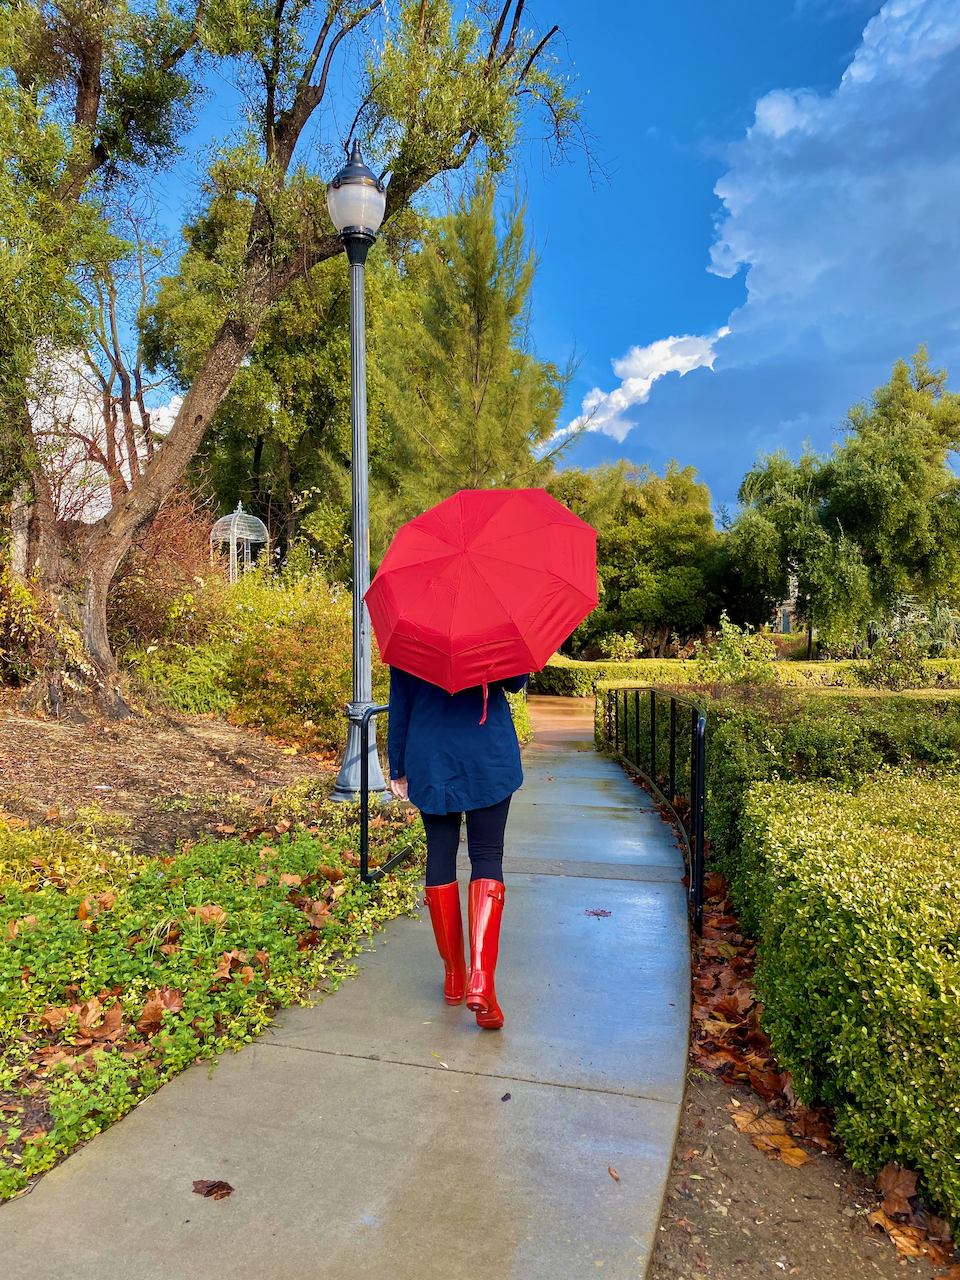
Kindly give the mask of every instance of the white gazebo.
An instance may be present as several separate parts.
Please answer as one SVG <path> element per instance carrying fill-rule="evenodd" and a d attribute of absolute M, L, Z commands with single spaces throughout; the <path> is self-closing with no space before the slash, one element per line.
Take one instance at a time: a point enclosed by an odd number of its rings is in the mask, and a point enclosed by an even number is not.
<path fill-rule="evenodd" d="M 215 547 L 224 543 L 229 543 L 230 563 L 230 583 L 236 582 L 238 575 L 238 545 L 242 545 L 243 565 L 245 569 L 250 567 L 252 561 L 251 550 L 252 543 L 269 544 L 269 534 L 267 526 L 258 518 L 243 511 L 242 503 L 238 503 L 236 510 L 232 513 L 217 520 L 210 534 L 211 564 L 214 559 Z"/>

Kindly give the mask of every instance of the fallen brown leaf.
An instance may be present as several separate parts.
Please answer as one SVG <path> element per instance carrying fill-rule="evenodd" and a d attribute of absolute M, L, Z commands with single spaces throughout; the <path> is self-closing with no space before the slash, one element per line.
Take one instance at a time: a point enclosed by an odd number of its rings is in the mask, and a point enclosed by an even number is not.
<path fill-rule="evenodd" d="M 302 885 L 302 879 L 299 875 L 292 873 L 284 873 L 279 876 L 279 883 L 289 886 L 296 887 Z"/>
<path fill-rule="evenodd" d="M 916 1194 L 916 1185 L 918 1174 L 903 1168 L 893 1162 L 889 1162 L 877 1175 L 875 1184 L 884 1196 L 880 1206 L 886 1214 L 904 1213 L 910 1213 L 909 1198 Z"/>
<path fill-rule="evenodd" d="M 102 1013 L 102 1004 L 98 998 L 94 997 L 80 1005 L 78 1020 L 78 1025 L 81 1030 L 89 1030 L 100 1020 Z"/>
<path fill-rule="evenodd" d="M 65 1025 L 71 1014 L 76 1010 L 67 1007 L 46 1006 L 39 1020 L 52 1031 L 58 1031 Z"/>
<path fill-rule="evenodd" d="M 22 929 L 31 929 L 37 926 L 38 921 L 35 915 L 31 914 L 16 920 L 12 920 L 8 922 L 7 931 L 7 937 L 11 940 L 15 938 Z"/>
<path fill-rule="evenodd" d="M 122 1015 L 122 1009 L 120 1004 L 117 1000 L 104 1015 L 102 1025 L 97 1031 L 98 1038 L 114 1040 L 123 1032 Z"/>
<path fill-rule="evenodd" d="M 228 1183 L 221 1180 L 194 1180 L 193 1185 L 193 1192 L 207 1198 L 219 1200 L 229 1197 L 235 1189 Z"/>
<path fill-rule="evenodd" d="M 620 1179 L 619 1175 L 615 1169 L 611 1165 L 608 1168 L 608 1173 L 615 1181 L 619 1183 Z"/>
<path fill-rule="evenodd" d="M 155 993 L 157 997 L 165 1009 L 174 1014 L 181 1012 L 184 1005 L 184 999 L 182 994 L 179 990 L 164 986 Z"/>
<path fill-rule="evenodd" d="M 150 1037 L 156 1034 L 160 1028 L 164 1011 L 164 1006 L 160 999 L 155 996 L 148 999 L 144 1006 L 141 1016 L 136 1025 L 137 1032 L 145 1036 Z"/>
<path fill-rule="evenodd" d="M 787 1133 L 787 1123 L 769 1114 L 760 1116 L 746 1113 L 742 1109 L 732 1113 L 732 1119 L 740 1132 L 762 1135 L 767 1134 L 775 1134 L 782 1135 Z"/>
<path fill-rule="evenodd" d="M 783 1162 L 791 1167 L 800 1167 L 812 1158 L 800 1148 L 796 1146 L 788 1136 L 784 1134 L 771 1133 L 750 1136 L 752 1144 L 771 1159 L 779 1157 Z"/>
<path fill-rule="evenodd" d="M 226 920 L 227 915 L 223 908 L 216 904 L 212 905 L 206 905 L 199 907 L 190 907 L 189 912 L 194 918 L 208 924 L 218 924 L 222 923 Z"/>

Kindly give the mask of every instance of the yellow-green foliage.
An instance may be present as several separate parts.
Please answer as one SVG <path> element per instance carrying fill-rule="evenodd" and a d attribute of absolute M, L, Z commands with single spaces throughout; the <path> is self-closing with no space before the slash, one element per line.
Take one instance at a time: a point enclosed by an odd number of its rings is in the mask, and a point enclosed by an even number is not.
<path fill-rule="evenodd" d="M 65 829 L 44 828 L 26 829 L 0 820 L 0 885 L 17 884 L 21 889 L 30 890 L 51 886 L 83 894 L 108 890 L 128 881 L 142 867 L 142 859 L 124 850 L 101 845 L 90 830 L 74 833 Z"/>
<path fill-rule="evenodd" d="M 235 588 L 236 640 L 223 682 L 235 701 L 233 716 L 240 723 L 256 726 L 280 737 L 300 741 L 319 748 L 343 748 L 348 728 L 344 710 L 352 695 L 352 606 L 350 594 L 340 588 L 329 586 L 319 574 L 305 575 L 290 582 L 251 572 Z M 389 672 L 381 665 L 374 645 L 374 699 L 387 701 Z"/>
<path fill-rule="evenodd" d="M 673 659 L 640 659 L 628 662 L 581 662 L 558 655 L 531 679 L 530 692 L 568 696 L 588 696 L 594 693 L 599 682 L 629 682 L 672 685 L 699 683 L 703 678 L 695 662 Z M 779 661 L 772 663 L 773 682 L 782 687 L 813 688 L 855 688 L 868 687 L 866 662 L 848 661 L 794 662 Z M 930 688 L 960 688 L 960 659 L 926 659 L 924 666 Z"/>
<path fill-rule="evenodd" d="M 761 926 L 757 985 L 764 1009 L 763 1022 L 781 1067 L 792 1073 L 794 1089 L 804 1101 L 825 1100 L 836 1108 L 836 1128 L 853 1163 L 871 1172 L 892 1160 L 920 1171 L 924 1196 L 957 1221 L 960 1214 L 960 778 L 882 772 L 853 793 L 821 783 L 761 783 L 750 788 L 744 808 L 744 840 L 733 894 L 742 913 Z"/>
<path fill-rule="evenodd" d="M 519 743 L 523 746 L 533 739 L 533 731 L 525 690 L 515 694 L 506 693 Z"/>
<path fill-rule="evenodd" d="M 93 672 L 85 653 L 80 633 L 61 616 L 49 599 L 14 577 L 7 564 L 0 561 L 0 683 L 24 684 L 35 678 L 44 659 L 60 654 L 66 665 L 65 686 L 71 687 L 77 675 L 86 676 Z"/>
<path fill-rule="evenodd" d="M 599 682 L 617 681 L 650 684 L 680 684 L 691 683 L 697 679 L 696 663 L 679 660 L 641 659 L 624 662 L 606 661 L 584 662 L 557 655 L 540 671 L 531 675 L 530 693 L 563 696 L 592 696 Z"/>

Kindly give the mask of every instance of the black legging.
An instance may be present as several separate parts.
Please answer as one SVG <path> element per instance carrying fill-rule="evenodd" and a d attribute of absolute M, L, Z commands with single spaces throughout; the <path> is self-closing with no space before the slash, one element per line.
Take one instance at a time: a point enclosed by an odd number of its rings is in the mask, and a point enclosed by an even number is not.
<path fill-rule="evenodd" d="M 511 797 L 491 806 L 466 811 L 468 849 L 471 862 L 471 880 L 486 878 L 502 881 L 502 865 L 505 829 Z M 456 862 L 460 839 L 462 813 L 433 814 L 421 812 L 427 843 L 426 885 L 433 886 L 448 884 L 457 879 Z"/>

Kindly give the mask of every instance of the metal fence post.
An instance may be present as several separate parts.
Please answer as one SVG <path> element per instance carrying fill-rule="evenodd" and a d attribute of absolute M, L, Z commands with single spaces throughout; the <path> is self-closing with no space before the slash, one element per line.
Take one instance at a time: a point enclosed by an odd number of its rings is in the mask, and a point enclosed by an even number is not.
<path fill-rule="evenodd" d="M 676 793 L 676 698 L 671 696 L 670 705 L 670 734 L 669 757 L 669 798 L 672 805 L 675 801 Z"/>
<path fill-rule="evenodd" d="M 698 717 L 697 742 L 697 775 L 698 779 L 697 800 L 696 835 L 692 872 L 694 895 L 694 928 L 698 934 L 702 933 L 704 884 L 705 784 L 705 719 L 702 715 Z"/>
<path fill-rule="evenodd" d="M 650 774 L 652 780 L 656 783 L 656 691 L 651 688 L 650 695 Z"/>

